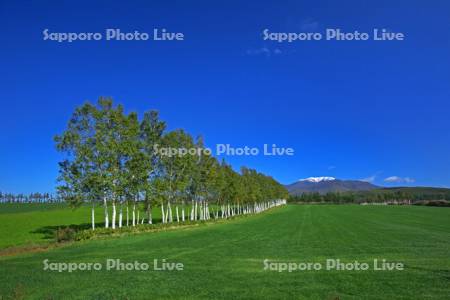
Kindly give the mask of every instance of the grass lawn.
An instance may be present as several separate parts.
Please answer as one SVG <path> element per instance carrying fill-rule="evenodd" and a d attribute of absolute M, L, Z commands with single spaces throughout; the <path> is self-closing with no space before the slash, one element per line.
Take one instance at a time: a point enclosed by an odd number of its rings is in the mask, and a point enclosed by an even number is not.
<path fill-rule="evenodd" d="M 205 226 L 76 243 L 72 245 L 43 252 L 10 257 L 0 257 L 0 299 L 11 297 L 29 299 L 338 299 L 448 299 L 450 292 L 450 209 L 432 207 L 331 205 L 301 206 L 290 205 L 253 216 Z M 264 270 L 264 259 L 280 262 L 323 262 L 328 258 L 337 258 L 344 262 L 358 261 L 372 263 L 374 258 L 404 263 L 404 271 L 347 271 L 309 271 L 279 272 Z M 99 262 L 103 264 L 107 258 L 120 259 L 125 262 L 146 262 L 152 264 L 154 259 L 184 263 L 184 271 L 78 271 L 71 273 L 43 271 L 43 260 L 48 259 L 52 262 Z M 21 221 L 13 219 L 17 226 L 11 226 L 11 230 L 17 229 Z M 1 239 L 9 239 L 2 228 Z M 30 212 L 22 214 L 39 214 L 43 212 Z M 2 226 L 6 223 L 0 215 Z"/>
<path fill-rule="evenodd" d="M 91 207 L 87 205 L 74 209 L 70 208 L 65 204 L 11 204 L 0 204 L 0 250 L 9 247 L 18 246 L 47 244 L 53 241 L 54 232 L 57 227 L 63 227 L 69 225 L 82 225 L 89 229 L 91 225 Z M 103 207 L 96 207 L 96 222 L 102 223 L 104 220 Z M 154 209 L 153 216 L 156 221 L 160 220 L 161 214 L 159 209 Z M 103 224 L 98 224 L 98 226 L 103 226 Z M 130 219 L 131 217 L 131 208 L 130 210 Z"/>

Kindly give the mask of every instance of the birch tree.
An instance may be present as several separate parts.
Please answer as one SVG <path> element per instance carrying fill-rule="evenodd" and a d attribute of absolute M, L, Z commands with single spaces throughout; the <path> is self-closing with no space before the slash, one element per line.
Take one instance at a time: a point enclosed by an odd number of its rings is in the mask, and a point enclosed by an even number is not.
<path fill-rule="evenodd" d="M 95 129 L 96 119 L 96 111 L 95 107 L 87 103 L 76 109 L 69 121 L 66 130 L 63 134 L 55 136 L 56 147 L 58 151 L 63 152 L 67 154 L 67 159 L 59 163 L 60 168 L 58 180 L 59 184 L 57 188 L 58 192 L 62 198 L 66 199 L 72 206 L 80 206 L 87 198 L 91 203 L 91 217 L 92 229 L 95 230 L 95 205 L 102 187 L 102 180 L 97 158 L 98 156 L 96 145 Z"/>
<path fill-rule="evenodd" d="M 166 123 L 159 119 L 159 113 L 155 110 L 146 112 L 140 125 L 140 131 L 139 138 L 141 142 L 142 151 L 143 155 L 142 162 L 145 168 L 146 176 L 143 188 L 144 192 L 145 210 L 146 210 L 149 224 L 153 224 L 152 209 L 152 200 L 156 199 L 161 193 L 161 187 L 160 180 L 162 164 L 160 156 L 154 148 L 160 146 L 163 133 L 166 127 Z"/>
<path fill-rule="evenodd" d="M 192 137 L 183 130 L 180 129 L 166 133 L 161 140 L 164 149 L 173 149 L 179 151 L 175 154 L 168 153 L 160 156 L 162 168 L 161 176 L 164 181 L 167 188 L 166 192 L 167 200 L 167 207 L 163 217 L 163 223 L 172 222 L 174 218 L 172 208 L 173 200 L 179 200 L 187 187 L 189 180 L 190 161 L 191 161 L 189 154 L 182 154 L 183 149 L 186 150 L 193 148 Z"/>
<path fill-rule="evenodd" d="M 114 105 L 112 99 L 100 98 L 95 106 L 87 103 L 75 109 L 66 129 L 62 134 L 55 137 L 57 149 L 67 155 L 60 165 L 58 193 L 72 206 L 79 206 L 86 202 L 91 202 L 91 217 L 92 229 L 95 229 L 95 207 L 97 202 L 103 201 L 105 226 L 109 228 L 110 224 L 108 203 L 112 208 L 111 228 L 123 227 L 123 206 L 126 205 L 126 225 L 129 226 L 129 203 L 132 202 L 132 225 L 143 224 L 146 217 L 148 225 L 153 223 L 152 205 L 159 203 L 161 207 L 162 222 L 184 222 L 187 217 L 191 220 L 207 220 L 211 217 L 211 204 L 216 204 L 216 208 L 212 210 L 212 215 L 216 218 L 226 218 L 242 214 L 257 213 L 279 204 L 287 195 L 286 189 L 272 178 L 249 168 L 242 167 L 240 174 L 224 161 L 220 163 L 207 151 L 202 137 L 197 138 L 195 142 L 189 134 L 181 129 L 165 132 L 166 124 L 160 120 L 158 112 L 150 111 L 145 113 L 141 122 L 137 113 L 133 112 L 126 114 L 122 105 Z M 189 216 L 185 210 L 186 199 L 191 201 L 191 210 Z M 142 201 L 146 214 L 140 215 Z M 158 152 L 156 148 L 166 149 L 165 153 Z"/>

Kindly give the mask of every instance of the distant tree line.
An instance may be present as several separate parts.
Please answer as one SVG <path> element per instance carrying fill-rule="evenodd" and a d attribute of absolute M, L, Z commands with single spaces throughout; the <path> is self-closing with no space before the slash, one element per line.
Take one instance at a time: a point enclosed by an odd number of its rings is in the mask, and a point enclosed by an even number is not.
<path fill-rule="evenodd" d="M 388 188 L 384 189 L 379 189 L 368 191 L 346 192 L 332 192 L 324 194 L 314 193 L 305 193 L 298 195 L 293 195 L 289 196 L 288 202 L 294 203 L 298 202 L 303 203 L 327 203 L 344 204 L 353 203 L 360 204 L 365 203 L 369 204 L 374 203 L 399 204 L 414 204 L 423 201 L 434 201 L 441 200 L 450 201 L 450 189 L 430 188 Z"/>
<path fill-rule="evenodd" d="M 0 203 L 55 203 L 64 202 L 64 200 L 56 196 L 49 193 L 37 193 L 39 192 L 27 194 L 21 193 L 16 194 L 12 193 L 8 193 L 2 192 L 0 190 Z"/>
<path fill-rule="evenodd" d="M 249 168 L 243 167 L 237 173 L 224 160 L 220 162 L 207 151 L 202 137 L 194 138 L 182 129 L 167 131 L 165 122 L 160 119 L 157 111 L 146 111 L 141 119 L 136 112 L 125 113 L 123 105 L 114 105 L 110 98 L 100 98 L 97 104 L 86 103 L 75 110 L 68 123 L 67 128 L 62 134 L 55 137 L 56 146 L 58 150 L 66 154 L 66 159 L 59 163 L 60 169 L 58 195 L 74 206 L 89 202 L 92 206 L 92 229 L 95 229 L 94 208 L 99 205 L 104 206 L 104 225 L 113 228 L 147 223 L 153 224 L 152 210 L 157 206 L 161 211 L 163 223 L 205 220 L 212 218 L 226 218 L 241 214 L 256 213 L 277 205 L 284 204 L 288 195 L 286 189 L 272 178 Z"/>

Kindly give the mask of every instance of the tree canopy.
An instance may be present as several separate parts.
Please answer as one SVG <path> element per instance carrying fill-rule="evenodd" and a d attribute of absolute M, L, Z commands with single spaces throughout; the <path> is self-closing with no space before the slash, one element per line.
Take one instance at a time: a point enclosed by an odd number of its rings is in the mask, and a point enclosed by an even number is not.
<path fill-rule="evenodd" d="M 95 105 L 88 102 L 75 109 L 65 131 L 55 137 L 56 146 L 58 150 L 66 154 L 66 158 L 59 163 L 60 169 L 58 192 L 60 196 L 74 206 L 89 202 L 93 207 L 100 202 L 105 208 L 105 226 L 109 227 L 109 214 L 108 205 L 112 205 L 112 229 L 116 226 L 116 207 L 119 209 L 119 227 L 122 226 L 123 215 L 122 208 L 126 208 L 128 225 L 128 207 L 132 204 L 133 224 L 143 223 L 145 218 L 152 224 L 151 209 L 155 206 L 161 207 L 164 222 L 185 221 L 185 207 L 189 202 L 191 213 L 190 220 L 206 220 L 213 216 L 229 217 L 238 214 L 263 210 L 275 203 L 269 202 L 287 198 L 288 194 L 284 187 L 272 178 L 247 167 L 242 167 L 240 172 L 234 171 L 232 167 L 224 161 L 219 162 L 212 154 L 206 151 L 203 137 L 194 138 L 182 129 L 167 131 L 165 122 L 160 120 L 158 112 L 153 110 L 145 112 L 141 120 L 136 112 L 126 113 L 122 105 L 114 105 L 113 100 L 109 98 L 100 98 Z M 177 153 L 159 151 L 159 149 L 176 149 Z M 141 219 L 139 214 L 142 207 L 146 213 Z M 92 226 L 94 230 L 94 213 L 92 213 Z M 188 151 L 193 148 L 199 151 Z"/>

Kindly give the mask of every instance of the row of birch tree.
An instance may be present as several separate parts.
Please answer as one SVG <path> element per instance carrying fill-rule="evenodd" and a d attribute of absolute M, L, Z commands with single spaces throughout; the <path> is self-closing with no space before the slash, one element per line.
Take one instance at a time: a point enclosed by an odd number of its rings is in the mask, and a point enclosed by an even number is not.
<path fill-rule="evenodd" d="M 75 109 L 65 131 L 55 137 L 56 148 L 65 154 L 65 159 L 60 164 L 58 195 L 73 206 L 77 206 L 89 203 L 91 207 L 92 230 L 96 228 L 95 212 L 96 206 L 104 206 L 104 226 L 113 228 L 143 224 L 154 224 L 153 209 L 160 209 L 162 223 L 193 221 L 214 218 L 227 218 L 242 214 L 257 213 L 272 207 L 284 204 L 288 194 L 285 188 L 272 178 L 248 168 L 242 167 L 239 173 L 223 160 L 219 162 L 205 147 L 202 137 L 194 138 L 182 129 L 167 131 L 165 122 L 161 120 L 157 111 L 148 111 L 140 118 L 136 112 L 125 113 L 123 105 L 114 105 L 111 98 L 100 98 L 95 105 L 88 102 Z M 179 153 L 174 155 L 166 149 L 175 149 Z"/>

